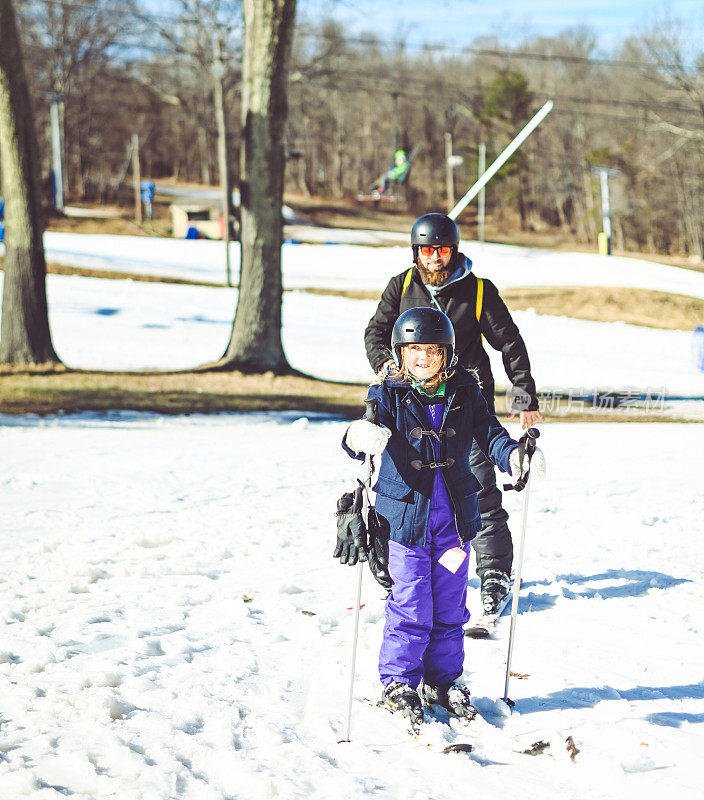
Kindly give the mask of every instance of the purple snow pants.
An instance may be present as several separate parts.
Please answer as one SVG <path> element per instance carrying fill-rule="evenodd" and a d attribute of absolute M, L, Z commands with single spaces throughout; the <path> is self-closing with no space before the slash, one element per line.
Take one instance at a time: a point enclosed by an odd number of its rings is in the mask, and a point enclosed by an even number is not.
<path fill-rule="evenodd" d="M 417 687 L 422 679 L 429 685 L 438 686 L 451 683 L 463 673 L 464 637 L 463 626 L 469 619 L 466 602 L 470 543 L 461 546 L 468 556 L 454 574 L 437 561 L 449 549 L 460 546 L 452 505 L 439 469 L 435 477 L 425 546 L 406 545 L 393 541 L 389 542 L 389 571 L 394 583 L 386 605 L 386 619 L 379 661 L 380 678 L 384 686 L 394 680 Z M 442 403 L 427 408 L 433 425 L 437 430 L 443 407 Z"/>

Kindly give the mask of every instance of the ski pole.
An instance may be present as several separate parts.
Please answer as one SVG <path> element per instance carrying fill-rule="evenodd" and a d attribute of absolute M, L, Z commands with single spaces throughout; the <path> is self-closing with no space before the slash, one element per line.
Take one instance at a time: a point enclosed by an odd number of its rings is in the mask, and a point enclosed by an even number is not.
<path fill-rule="evenodd" d="M 522 565 L 523 561 L 529 497 L 531 484 L 530 461 L 536 448 L 535 440 L 540 436 L 539 430 L 530 427 L 526 433 L 526 453 L 528 457 L 528 465 L 527 474 L 520 477 L 516 484 L 516 489 L 522 484 L 519 490 L 525 486 L 525 494 L 522 515 L 520 544 L 514 579 L 510 628 L 504 693 L 503 700 L 511 709 L 515 703 L 508 698 L 508 691 L 514 638 L 518 609 Z"/>
<path fill-rule="evenodd" d="M 360 561 L 357 566 L 357 573 L 354 608 L 353 634 L 351 655 L 346 732 L 346 737 L 337 743 L 350 742 L 351 725 L 357 645 L 363 571 L 364 564 Z M 365 454 L 365 487 L 363 491 L 363 505 L 362 512 L 365 525 L 368 529 L 369 504 L 368 491 L 371 485 L 373 469 L 372 455 Z M 365 399 L 366 419 L 373 424 L 378 424 L 378 408 L 375 400 Z"/>

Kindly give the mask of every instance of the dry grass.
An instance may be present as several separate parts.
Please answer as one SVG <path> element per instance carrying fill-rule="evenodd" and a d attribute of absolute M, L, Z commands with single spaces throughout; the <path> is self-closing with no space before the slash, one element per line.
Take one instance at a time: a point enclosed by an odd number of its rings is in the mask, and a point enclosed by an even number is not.
<path fill-rule="evenodd" d="M 170 414 L 239 411 L 299 410 L 338 414 L 350 417 L 357 415 L 363 403 L 366 386 L 330 383 L 298 376 L 246 375 L 235 372 L 118 373 L 42 369 L 0 369 L 0 410 L 14 414 L 29 413 L 45 414 L 126 409 Z"/>
<path fill-rule="evenodd" d="M 196 281 L 188 279 L 153 275 L 137 274 L 106 270 L 96 270 L 88 268 L 70 266 L 52 263 L 47 263 L 47 270 L 48 274 L 70 275 L 105 279 L 110 280 L 132 280 L 140 282 L 165 283 L 170 284 L 215 287 L 223 287 L 225 283 L 218 283 L 202 281 Z M 2 266 L 2 258 L 0 258 L 0 269 Z"/>
<path fill-rule="evenodd" d="M 533 309 L 540 314 L 564 316 L 604 322 L 621 321 L 637 325 L 676 330 L 692 330 L 696 325 L 704 323 L 704 300 L 690 297 L 647 290 L 615 287 L 530 287 L 502 290 L 501 295 L 511 311 Z M 379 300 L 379 292 L 361 291 L 340 291 L 309 288 L 310 293 L 325 295 L 339 295 L 356 299 Z"/>
<path fill-rule="evenodd" d="M 274 411 L 293 410 L 303 414 L 313 412 L 338 415 L 342 418 L 354 418 L 361 415 L 367 385 L 327 382 L 301 376 L 247 375 L 236 372 L 113 373 L 80 371 L 38 366 L 33 368 L 0 368 L 0 409 L 1 413 L 42 415 L 88 411 L 136 410 L 165 414 Z M 615 410 L 587 408 L 580 412 L 567 402 L 556 406 L 548 421 L 682 422 L 682 420 L 664 411 Z M 502 389 L 497 389 L 499 416 L 504 422 Z"/>
<path fill-rule="evenodd" d="M 504 290 L 501 294 L 510 309 L 515 310 L 535 309 L 538 314 L 563 315 L 575 318 L 605 322 L 623 321 L 630 324 L 676 330 L 691 330 L 698 324 L 704 323 L 704 299 L 648 290 L 613 287 L 529 287 Z"/>

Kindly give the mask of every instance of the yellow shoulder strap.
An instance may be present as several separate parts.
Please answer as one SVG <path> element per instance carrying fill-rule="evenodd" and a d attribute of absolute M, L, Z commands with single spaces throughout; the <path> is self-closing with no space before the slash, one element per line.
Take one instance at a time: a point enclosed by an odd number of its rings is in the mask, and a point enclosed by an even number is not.
<path fill-rule="evenodd" d="M 405 292 L 410 284 L 413 274 L 413 266 L 407 272 L 404 278 L 402 289 L 402 297 L 405 293 Z"/>
<path fill-rule="evenodd" d="M 479 324 L 482 311 L 483 299 L 483 278 L 477 278 L 477 287 L 476 310 L 476 319 Z"/>
<path fill-rule="evenodd" d="M 482 311 L 483 301 L 483 279 L 478 277 L 477 280 L 477 293 L 475 314 L 478 325 L 480 325 L 480 319 Z M 480 333 L 481 338 L 483 339 L 483 335 Z"/>

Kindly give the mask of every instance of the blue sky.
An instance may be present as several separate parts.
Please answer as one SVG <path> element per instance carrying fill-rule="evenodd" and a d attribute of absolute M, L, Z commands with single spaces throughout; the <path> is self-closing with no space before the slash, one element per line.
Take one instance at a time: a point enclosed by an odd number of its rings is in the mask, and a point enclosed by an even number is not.
<path fill-rule="evenodd" d="M 530 36 L 555 34 L 566 28 L 586 24 L 599 36 L 600 49 L 610 51 L 624 38 L 669 18 L 682 20 L 693 38 L 687 45 L 700 53 L 704 26 L 704 2 L 700 0 L 629 0 L 589 0 L 480 0 L 402 0 L 396 3 L 385 0 L 298 0 L 299 20 L 331 17 L 344 25 L 351 35 L 365 31 L 373 31 L 383 40 L 393 39 L 399 31 L 407 34 L 406 41 L 412 45 L 441 42 L 459 46 L 468 44 L 479 35 L 496 35 L 503 44 L 515 44 Z"/>

